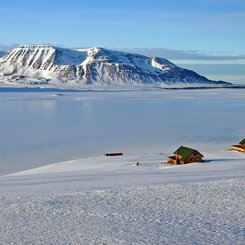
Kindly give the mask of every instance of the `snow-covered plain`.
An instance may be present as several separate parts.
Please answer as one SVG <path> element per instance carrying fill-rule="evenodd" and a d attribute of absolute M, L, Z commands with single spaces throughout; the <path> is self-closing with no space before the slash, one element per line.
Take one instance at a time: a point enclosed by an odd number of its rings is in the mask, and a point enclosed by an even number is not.
<path fill-rule="evenodd" d="M 235 143 L 244 138 L 245 100 L 244 90 L 232 89 L 211 90 L 185 90 L 102 92 L 89 92 L 65 93 L 63 97 L 53 93 L 1 93 L 0 100 L 1 123 L 0 159 L 0 244 L 77 244 L 238 244 L 245 244 L 245 154 L 236 152 L 228 151 L 229 145 Z M 205 162 L 179 166 L 168 165 L 165 161 L 168 154 L 171 154 L 181 144 L 197 148 L 205 157 Z M 125 156 L 115 157 L 106 157 L 102 155 L 107 151 L 122 151 Z M 135 167 L 137 161 L 141 164 Z"/>

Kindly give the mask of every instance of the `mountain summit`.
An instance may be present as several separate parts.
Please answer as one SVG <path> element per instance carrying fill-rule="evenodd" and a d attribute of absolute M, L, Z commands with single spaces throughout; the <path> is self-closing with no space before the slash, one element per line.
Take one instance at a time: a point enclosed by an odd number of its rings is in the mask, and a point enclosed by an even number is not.
<path fill-rule="evenodd" d="M 107 85 L 119 86 L 126 85 L 143 85 L 166 86 L 217 86 L 228 83 L 219 83 L 207 79 L 190 70 L 180 68 L 169 61 L 165 59 L 156 57 L 147 57 L 142 55 L 116 51 L 100 48 L 91 48 L 75 50 L 60 48 L 48 45 L 21 45 L 11 51 L 0 58 L 0 84 L 14 85 L 15 84 L 28 86 L 29 85 L 40 85 L 44 84 L 56 87 L 63 87 L 78 88 L 84 85 L 96 85 L 100 86 Z"/>

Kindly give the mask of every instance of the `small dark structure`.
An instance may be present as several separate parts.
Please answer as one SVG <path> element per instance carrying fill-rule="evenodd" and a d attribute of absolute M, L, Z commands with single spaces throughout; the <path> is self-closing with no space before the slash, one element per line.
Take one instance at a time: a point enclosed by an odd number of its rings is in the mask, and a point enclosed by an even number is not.
<path fill-rule="evenodd" d="M 120 152 L 116 152 L 114 153 L 106 153 L 103 155 L 108 156 L 121 156 L 124 154 Z"/>
<path fill-rule="evenodd" d="M 168 163 L 175 164 L 184 164 L 196 162 L 200 162 L 204 161 L 201 159 L 204 157 L 201 153 L 194 149 L 183 146 L 181 146 L 173 153 L 176 155 L 172 156 L 169 156 L 167 160 Z"/>
<path fill-rule="evenodd" d="M 240 145 L 231 145 L 230 149 L 231 147 L 231 150 L 235 150 L 241 152 L 245 152 L 245 138 L 238 144 Z"/>

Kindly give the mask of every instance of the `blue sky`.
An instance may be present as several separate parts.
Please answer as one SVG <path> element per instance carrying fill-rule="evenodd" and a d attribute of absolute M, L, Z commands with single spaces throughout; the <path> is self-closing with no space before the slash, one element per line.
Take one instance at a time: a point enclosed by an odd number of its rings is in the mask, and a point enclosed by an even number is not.
<path fill-rule="evenodd" d="M 172 59 L 171 52 L 178 56 L 182 54 L 181 59 L 194 59 L 204 57 L 206 61 L 209 56 L 215 56 L 224 61 L 227 57 L 227 62 L 244 63 L 245 47 L 245 0 L 125 0 L 121 1 L 111 0 L 95 0 L 91 1 L 77 0 L 68 1 L 58 0 L 35 0 L 15 0 L 7 1 L 3 0 L 0 4 L 0 49 L 6 49 L 17 44 L 51 44 L 66 47 L 89 47 L 96 46 L 121 49 L 148 49 L 148 51 L 162 49 L 163 57 L 166 52 L 168 58 Z"/>

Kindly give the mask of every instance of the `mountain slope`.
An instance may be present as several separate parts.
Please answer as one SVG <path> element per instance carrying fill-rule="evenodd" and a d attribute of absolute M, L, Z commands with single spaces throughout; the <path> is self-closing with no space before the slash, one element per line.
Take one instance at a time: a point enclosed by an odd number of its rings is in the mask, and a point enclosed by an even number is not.
<path fill-rule="evenodd" d="M 160 85 L 174 85 L 178 84 L 185 85 L 203 85 L 216 86 L 216 83 L 192 71 L 180 68 L 167 60 L 162 58 L 152 57 L 148 57 L 141 55 L 109 50 L 101 48 L 91 48 L 78 50 L 74 50 L 54 47 L 49 45 L 23 45 L 14 49 L 9 53 L 0 59 L 0 82 L 3 83 L 30 85 L 28 84 L 49 84 L 53 86 L 60 87 L 64 86 L 69 87 L 88 85 Z"/>

